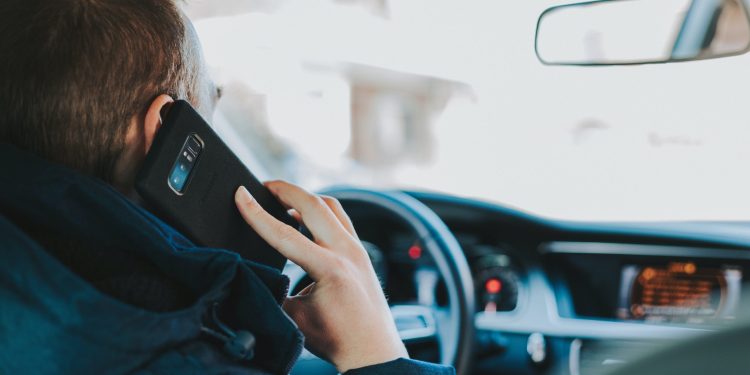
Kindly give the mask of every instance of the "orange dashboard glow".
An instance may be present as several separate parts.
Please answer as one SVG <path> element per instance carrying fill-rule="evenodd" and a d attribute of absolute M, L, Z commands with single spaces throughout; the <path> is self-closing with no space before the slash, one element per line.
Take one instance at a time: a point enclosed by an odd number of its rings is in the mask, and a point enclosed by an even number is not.
<path fill-rule="evenodd" d="M 643 268 L 632 282 L 629 311 L 632 318 L 674 319 L 676 317 L 712 317 L 719 314 L 727 293 L 727 279 L 723 270 L 716 268 L 698 268 L 694 262 L 672 262 L 663 267 L 653 266 Z"/>

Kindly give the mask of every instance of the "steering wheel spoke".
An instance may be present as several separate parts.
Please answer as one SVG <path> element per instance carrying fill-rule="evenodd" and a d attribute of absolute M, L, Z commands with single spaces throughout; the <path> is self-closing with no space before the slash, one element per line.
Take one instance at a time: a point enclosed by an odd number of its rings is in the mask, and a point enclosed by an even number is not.
<path fill-rule="evenodd" d="M 395 321 L 401 340 L 408 344 L 438 339 L 438 328 L 435 317 L 435 313 L 433 309 L 422 305 L 411 305 L 404 304 L 391 306 L 391 312 Z"/>

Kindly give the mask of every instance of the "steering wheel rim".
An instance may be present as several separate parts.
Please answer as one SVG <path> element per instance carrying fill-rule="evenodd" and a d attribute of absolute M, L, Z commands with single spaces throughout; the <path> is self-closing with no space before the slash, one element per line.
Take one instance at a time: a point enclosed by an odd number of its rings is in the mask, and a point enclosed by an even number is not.
<path fill-rule="evenodd" d="M 345 206 L 347 202 L 353 202 L 370 204 L 386 210 L 402 219 L 416 234 L 435 262 L 438 272 L 447 287 L 449 302 L 449 310 L 447 318 L 443 313 L 443 320 L 436 324 L 435 335 L 439 341 L 441 354 L 441 363 L 454 366 L 459 375 L 468 373 L 474 339 L 474 309 L 475 305 L 473 283 L 468 262 L 460 245 L 445 223 L 428 207 L 410 195 L 396 191 L 378 191 L 354 188 L 336 188 L 321 192 L 337 199 Z M 392 309 L 395 316 L 397 310 L 411 310 L 410 308 L 397 309 L 395 305 Z M 421 306 L 417 306 L 413 311 L 419 313 Z M 451 327 L 438 326 L 447 322 Z M 437 306 L 427 306 L 432 309 Z"/>

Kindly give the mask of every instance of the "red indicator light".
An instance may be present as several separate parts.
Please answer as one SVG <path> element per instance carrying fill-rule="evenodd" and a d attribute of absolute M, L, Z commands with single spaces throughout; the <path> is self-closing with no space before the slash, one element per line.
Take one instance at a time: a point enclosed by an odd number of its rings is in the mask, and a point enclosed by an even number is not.
<path fill-rule="evenodd" d="M 497 294 L 501 291 L 502 287 L 502 282 L 497 279 L 494 278 L 487 280 L 485 285 L 486 291 L 490 294 Z"/>
<path fill-rule="evenodd" d="M 422 257 L 422 249 L 421 247 L 417 245 L 412 245 L 408 250 L 408 254 L 411 259 L 416 260 Z"/>

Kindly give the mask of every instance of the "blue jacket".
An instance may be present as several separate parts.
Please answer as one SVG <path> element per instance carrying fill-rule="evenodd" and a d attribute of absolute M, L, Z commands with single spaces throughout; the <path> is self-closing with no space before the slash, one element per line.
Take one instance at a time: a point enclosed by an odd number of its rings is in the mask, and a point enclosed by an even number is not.
<path fill-rule="evenodd" d="M 0 307 L 0 374 L 101 374 L 105 373 L 182 374 L 230 373 L 237 374 L 288 373 L 302 350 L 304 337 L 295 324 L 279 307 L 288 289 L 288 279 L 273 269 L 247 261 L 228 251 L 197 247 L 179 233 L 102 182 L 40 159 L 0 142 Z M 349 372 L 356 375 L 395 374 L 452 374 L 453 369 L 410 360 L 399 360 Z M 254 354 L 241 359 L 232 356 L 225 347 L 231 336 L 241 331 L 250 332 L 255 337 Z"/>

